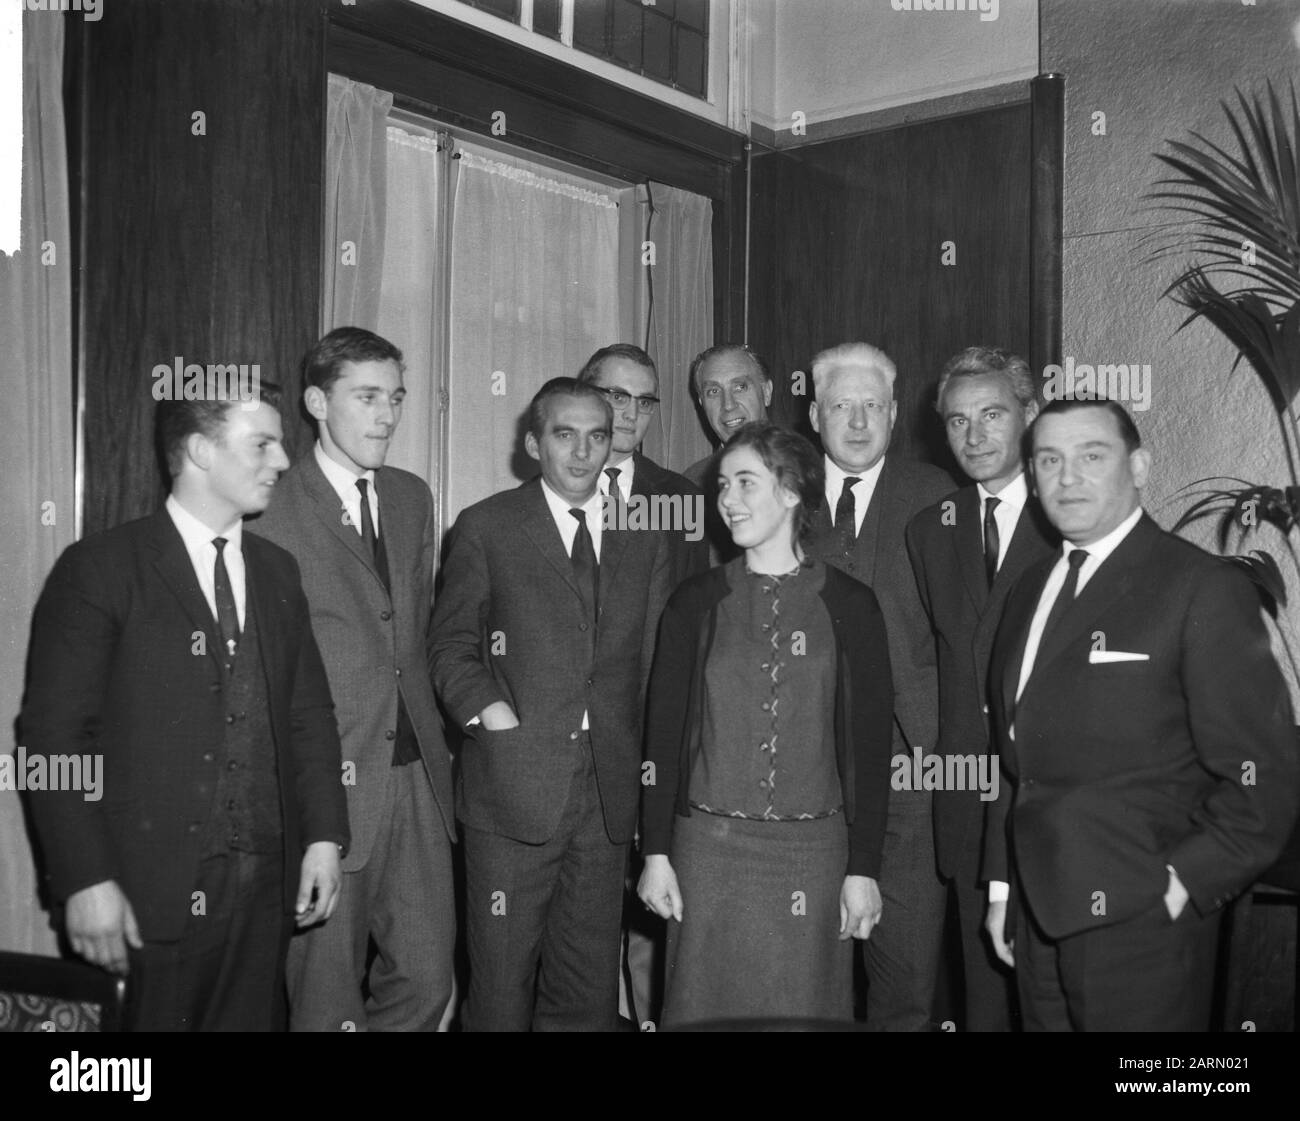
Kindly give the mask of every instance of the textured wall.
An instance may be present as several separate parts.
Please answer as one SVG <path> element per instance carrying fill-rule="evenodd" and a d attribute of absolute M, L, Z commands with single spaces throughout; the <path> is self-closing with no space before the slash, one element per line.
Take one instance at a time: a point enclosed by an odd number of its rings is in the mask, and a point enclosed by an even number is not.
<path fill-rule="evenodd" d="M 877 111 L 885 108 L 1029 78 L 1037 72 L 1037 6 L 1035 0 L 999 0 L 996 19 L 982 19 L 979 11 L 895 11 L 890 0 L 749 0 L 757 28 L 766 34 L 770 22 L 775 43 L 774 73 L 751 78 L 752 118 L 770 129 L 790 129 L 792 111 L 803 110 L 810 124 Z M 752 66 L 762 66 L 764 57 L 754 50 Z M 774 19 L 759 10 L 765 7 L 774 9 Z"/>
<path fill-rule="evenodd" d="M 1283 86 L 1295 75 L 1298 53 L 1294 27 L 1300 19 L 1298 0 L 1140 0 L 1041 0 L 1042 69 L 1066 76 L 1066 142 L 1064 244 L 1064 354 L 1086 363 L 1139 363 L 1151 365 L 1151 407 L 1134 415 L 1155 463 L 1145 505 L 1164 526 L 1172 526 L 1184 504 L 1172 494 L 1190 481 L 1211 475 L 1234 475 L 1261 482 L 1286 482 L 1286 467 L 1274 414 L 1254 372 L 1245 366 L 1228 376 L 1236 352 L 1212 329 L 1199 323 L 1175 335 L 1183 310 L 1159 296 L 1177 270 L 1172 260 L 1148 266 L 1141 233 L 1169 217 L 1144 210 L 1141 197 L 1163 168 L 1152 156 L 1166 138 L 1184 139 L 1191 129 L 1225 146 L 1232 137 L 1219 104 L 1238 85 L 1259 88 L 1266 77 Z M 1294 565 L 1278 556 L 1290 573 L 1293 602 L 1287 634 L 1299 650 L 1300 586 Z M 1253 543 L 1281 553 L 1279 540 L 1272 534 Z M 1187 533 L 1201 544 L 1210 544 L 1209 527 Z M 1105 113 L 1105 135 L 1095 135 L 1094 113 Z"/>

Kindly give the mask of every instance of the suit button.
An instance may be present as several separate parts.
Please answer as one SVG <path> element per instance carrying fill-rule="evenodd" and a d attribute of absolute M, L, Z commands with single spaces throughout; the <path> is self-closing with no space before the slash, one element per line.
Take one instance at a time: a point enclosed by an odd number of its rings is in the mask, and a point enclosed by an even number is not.
<path fill-rule="evenodd" d="M 233 772 L 238 769 L 238 763 L 234 760 L 230 760 L 227 765 L 228 771 Z"/>
<path fill-rule="evenodd" d="M 584 622 L 579 625 L 580 631 L 585 632 L 589 629 L 588 625 Z"/>
<path fill-rule="evenodd" d="M 236 718 L 234 714 L 228 714 L 226 718 L 226 724 L 232 724 L 235 722 Z"/>
<path fill-rule="evenodd" d="M 766 712 L 770 710 L 771 706 L 769 702 L 763 702 L 760 707 L 762 711 Z"/>
<path fill-rule="evenodd" d="M 770 663 L 765 662 L 760 665 L 760 669 L 763 671 L 770 671 Z"/>
<path fill-rule="evenodd" d="M 381 620 L 386 621 L 391 620 L 392 616 L 392 611 L 386 610 L 381 613 Z"/>
<path fill-rule="evenodd" d="M 385 740 L 391 741 L 395 739 L 395 731 L 391 730 L 385 731 Z"/>
<path fill-rule="evenodd" d="M 982 706 L 982 710 L 984 715 L 989 715 L 990 710 L 989 706 L 986 704 Z"/>
<path fill-rule="evenodd" d="M 572 741 L 578 741 L 581 732 L 575 731 L 570 733 L 569 738 Z"/>
<path fill-rule="evenodd" d="M 591 688 L 593 685 L 593 679 L 589 678 L 586 681 L 586 687 Z"/>
<path fill-rule="evenodd" d="M 187 833 L 192 835 L 198 833 L 200 828 L 200 823 L 190 823 L 187 827 Z"/>
<path fill-rule="evenodd" d="M 400 668 L 396 668 L 395 670 L 395 674 L 398 678 L 399 677 L 403 674 Z"/>
<path fill-rule="evenodd" d="M 204 762 L 214 762 L 214 754 L 211 752 L 205 752 L 202 757 Z"/>

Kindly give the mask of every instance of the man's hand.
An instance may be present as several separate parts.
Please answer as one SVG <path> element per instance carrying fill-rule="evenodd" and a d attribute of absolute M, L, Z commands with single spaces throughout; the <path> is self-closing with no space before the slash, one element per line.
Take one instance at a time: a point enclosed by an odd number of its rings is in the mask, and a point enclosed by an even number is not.
<path fill-rule="evenodd" d="M 104 881 L 73 893 L 66 902 L 65 915 L 67 933 L 74 952 L 89 962 L 117 974 L 126 975 L 129 971 L 127 947 L 139 949 L 143 944 L 132 908 L 124 893 L 115 881 Z"/>
<path fill-rule="evenodd" d="M 850 875 L 845 877 L 840 896 L 840 922 L 839 939 L 843 941 L 851 938 L 868 939 L 874 926 L 879 923 L 883 909 L 882 901 L 877 881 L 870 877 Z"/>
<path fill-rule="evenodd" d="M 306 848 L 301 864 L 300 880 L 295 906 L 295 924 L 302 928 L 327 920 L 334 912 L 341 891 L 342 873 L 338 847 L 334 842 L 322 841 L 312 843 Z"/>
<path fill-rule="evenodd" d="M 501 731 L 518 727 L 520 723 L 514 711 L 506 701 L 497 701 L 485 707 L 479 715 L 480 724 L 488 731 Z"/>
<path fill-rule="evenodd" d="M 664 919 L 671 917 L 681 922 L 683 913 L 683 903 L 675 873 L 666 854 L 651 854 L 644 857 L 644 865 L 637 889 L 638 896 L 649 909 Z"/>
<path fill-rule="evenodd" d="M 1176 921 L 1188 903 L 1190 896 L 1188 891 L 1181 881 L 1173 867 L 1168 865 L 1169 877 L 1169 884 L 1164 897 L 1164 902 L 1171 921 Z"/>
<path fill-rule="evenodd" d="M 1007 900 L 989 901 L 985 922 L 985 928 L 991 940 L 997 958 L 1012 969 L 1015 965 L 1013 951 L 1013 939 L 1004 938 L 1005 932 L 1007 905 Z"/>

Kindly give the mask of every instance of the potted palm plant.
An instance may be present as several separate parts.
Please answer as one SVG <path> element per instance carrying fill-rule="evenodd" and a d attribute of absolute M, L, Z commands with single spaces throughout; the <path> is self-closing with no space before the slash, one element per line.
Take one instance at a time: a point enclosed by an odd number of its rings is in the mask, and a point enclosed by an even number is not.
<path fill-rule="evenodd" d="M 1287 104 L 1269 82 L 1263 95 L 1236 90 L 1236 104 L 1221 103 L 1235 141 L 1234 152 L 1192 132 L 1190 141 L 1167 141 L 1168 150 L 1155 155 L 1172 174 L 1157 181 L 1147 196 L 1174 220 L 1151 233 L 1151 260 L 1179 256 L 1185 265 L 1164 293 L 1189 311 L 1179 330 L 1200 318 L 1214 326 L 1238 351 L 1234 368 L 1244 361 L 1261 379 L 1274 408 L 1289 478 L 1282 484 L 1229 477 L 1200 478 L 1178 492 L 1191 500 L 1174 527 L 1175 531 L 1204 518 L 1216 518 L 1220 551 L 1245 542 L 1263 525 L 1274 525 L 1287 541 L 1292 563 L 1300 564 L 1291 533 L 1300 522 L 1300 431 L 1293 399 L 1300 388 L 1300 151 L 1297 147 L 1300 109 L 1293 84 Z M 1277 560 L 1266 550 L 1256 549 L 1229 559 L 1244 566 L 1260 588 L 1271 616 L 1286 605 L 1286 588 Z M 1279 630 L 1294 671 L 1300 670 L 1284 630 Z"/>

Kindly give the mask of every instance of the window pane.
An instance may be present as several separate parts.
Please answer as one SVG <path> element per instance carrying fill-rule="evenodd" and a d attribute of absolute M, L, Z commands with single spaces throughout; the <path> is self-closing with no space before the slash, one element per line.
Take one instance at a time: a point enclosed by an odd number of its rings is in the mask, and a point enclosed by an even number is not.
<path fill-rule="evenodd" d="M 560 18 L 561 0 L 534 0 L 533 13 L 533 31 L 557 40 L 560 36 Z"/>
<path fill-rule="evenodd" d="M 671 60 L 672 21 L 668 18 L 657 15 L 655 7 L 646 6 L 644 13 L 643 65 L 645 75 L 662 82 L 670 82 L 672 77 Z"/>
<path fill-rule="evenodd" d="M 613 27 L 610 55 L 616 61 L 640 70 L 642 62 L 642 5 L 639 0 L 614 0 Z"/>
<path fill-rule="evenodd" d="M 702 36 L 678 24 L 676 51 L 675 84 L 686 92 L 702 97 L 707 96 L 706 79 L 706 41 Z"/>
<path fill-rule="evenodd" d="M 708 0 L 676 0 L 675 9 L 676 18 L 679 23 L 684 23 L 706 35 L 708 30 Z"/>
<path fill-rule="evenodd" d="M 607 43 L 606 20 L 608 0 L 575 0 L 574 11 L 574 44 L 577 48 L 603 56 L 607 54 Z"/>
<path fill-rule="evenodd" d="M 517 23 L 519 19 L 519 0 L 462 0 L 477 8 L 498 15 Z"/>

